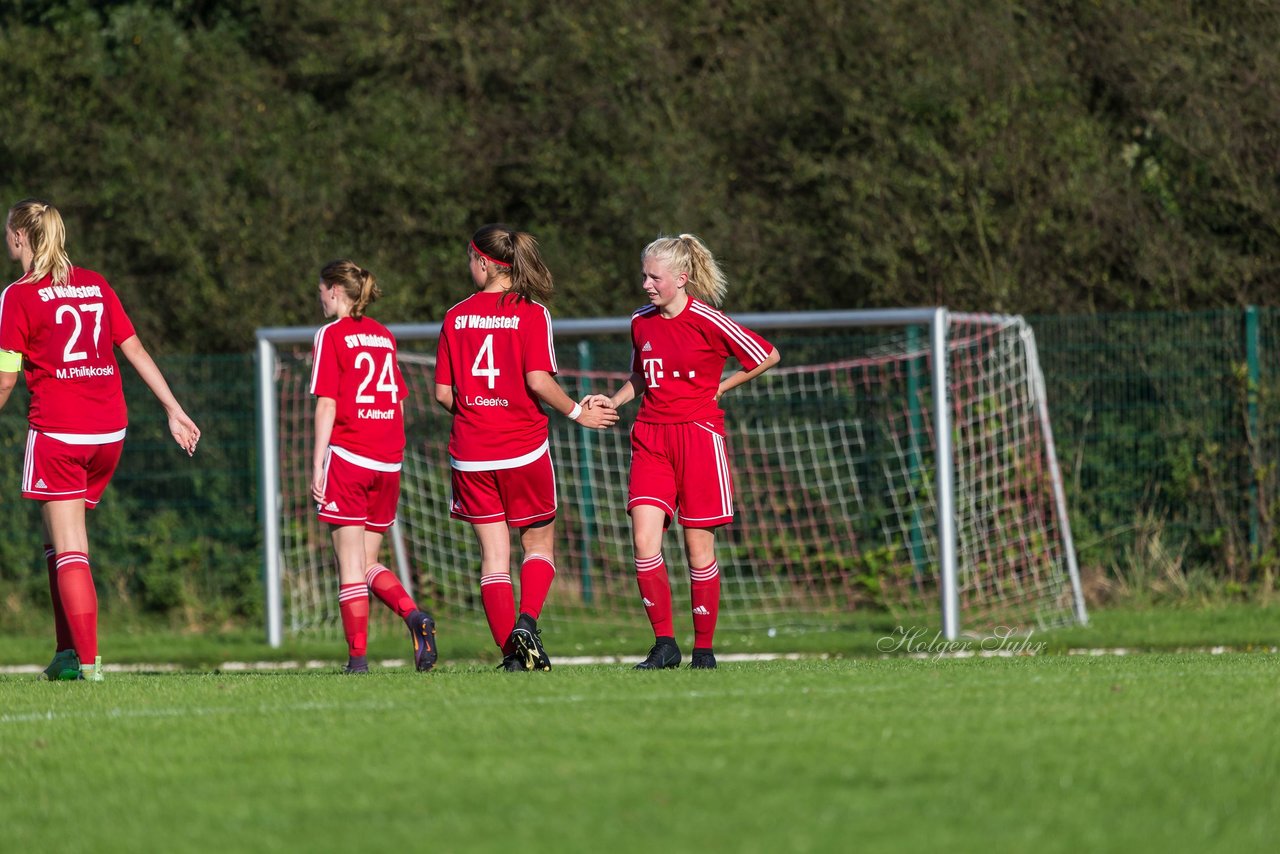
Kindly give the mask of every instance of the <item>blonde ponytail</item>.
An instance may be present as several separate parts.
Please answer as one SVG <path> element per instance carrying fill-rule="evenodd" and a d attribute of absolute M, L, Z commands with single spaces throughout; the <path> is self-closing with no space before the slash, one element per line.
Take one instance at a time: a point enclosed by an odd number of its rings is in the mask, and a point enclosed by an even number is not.
<path fill-rule="evenodd" d="M 66 285 L 69 279 L 71 265 L 65 250 L 65 225 L 59 212 L 53 204 L 41 199 L 29 198 L 18 202 L 8 213 L 8 225 L 11 230 L 23 232 L 31 247 L 33 255 L 31 268 L 20 281 L 38 281 L 48 276 L 55 284 Z"/>

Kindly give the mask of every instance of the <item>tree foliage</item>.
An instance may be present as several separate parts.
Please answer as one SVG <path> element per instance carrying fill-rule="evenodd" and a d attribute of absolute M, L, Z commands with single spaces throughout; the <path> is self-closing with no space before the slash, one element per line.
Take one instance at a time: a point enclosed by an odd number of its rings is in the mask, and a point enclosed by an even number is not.
<path fill-rule="evenodd" d="M 401 322 L 434 320 L 469 290 L 461 247 L 476 226 L 500 219 L 537 234 L 557 279 L 556 316 L 623 314 L 638 304 L 638 251 L 658 233 L 697 232 L 706 239 L 731 275 L 730 311 L 840 308 L 943 303 L 958 309 L 1048 313 L 1219 307 L 1267 301 L 1280 282 L 1280 115 L 1280 11 L 1268 2 L 996 2 L 710 0 L 637 4 L 608 0 L 495 4 L 270 0 L 249 2 L 85 2 L 0 4 L 0 95 L 8 120 L 0 142 L 0 200 L 50 196 L 67 215 L 73 261 L 99 269 L 118 287 L 146 340 L 159 350 L 245 352 L 257 326 L 318 323 L 312 294 L 317 271 L 330 258 L 347 255 L 374 270 L 387 288 L 379 319 Z"/>

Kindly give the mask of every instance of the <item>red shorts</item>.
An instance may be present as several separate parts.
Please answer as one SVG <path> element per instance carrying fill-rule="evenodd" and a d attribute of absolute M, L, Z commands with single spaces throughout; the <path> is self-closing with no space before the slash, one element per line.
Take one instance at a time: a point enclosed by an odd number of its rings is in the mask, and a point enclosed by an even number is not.
<path fill-rule="evenodd" d="M 508 525 L 520 528 L 555 518 L 557 510 L 556 483 L 549 450 L 533 462 L 514 468 L 479 471 L 452 470 L 452 486 L 451 517 L 477 524 L 505 521 Z"/>
<path fill-rule="evenodd" d="M 377 470 L 363 466 L 344 458 L 331 449 L 326 453 L 324 475 L 324 502 L 317 507 L 319 520 L 339 526 L 362 526 L 368 531 L 385 532 L 395 521 L 400 489 L 400 471 Z"/>
<path fill-rule="evenodd" d="M 693 422 L 670 424 L 635 422 L 631 434 L 632 451 L 627 510 L 639 505 L 651 505 L 665 510 L 667 526 L 675 518 L 686 527 L 714 527 L 730 523 L 734 514 L 732 477 L 727 457 L 725 439 L 716 426 L 708 422 Z"/>
<path fill-rule="evenodd" d="M 25 498 L 45 501 L 56 500 L 84 499 L 88 508 L 93 508 L 98 504 L 118 464 L 123 449 L 123 431 L 119 431 L 120 438 L 98 444 L 81 444 L 74 441 L 67 441 L 33 430 L 29 430 L 24 462 L 21 494 Z"/>

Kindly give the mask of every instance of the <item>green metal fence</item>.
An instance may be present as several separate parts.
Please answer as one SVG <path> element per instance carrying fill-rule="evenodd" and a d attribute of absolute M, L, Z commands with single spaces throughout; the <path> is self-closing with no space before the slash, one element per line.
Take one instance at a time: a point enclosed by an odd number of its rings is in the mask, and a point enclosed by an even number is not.
<path fill-rule="evenodd" d="M 1276 382 L 1280 367 L 1280 310 L 1253 308 L 1229 311 L 1029 318 L 1037 335 L 1081 565 L 1112 567 L 1145 525 L 1160 530 L 1166 545 L 1189 565 L 1204 566 L 1225 579 L 1246 582 L 1275 547 L 1273 516 L 1277 497 L 1275 466 L 1278 433 Z"/>
<path fill-rule="evenodd" d="M 175 621 L 246 618 L 258 622 L 261 612 L 261 560 L 256 498 L 256 455 L 252 356 L 165 357 L 157 360 L 179 400 L 199 425 L 203 434 L 198 453 L 191 459 L 170 438 L 162 408 L 129 367 L 122 371 L 131 424 L 119 468 L 101 504 L 88 514 L 90 553 L 102 605 L 162 615 Z M 19 488 L 27 428 L 25 384 L 20 383 L 0 417 L 0 512 L 8 523 L 6 536 L 0 538 L 0 599 L 10 606 L 0 609 L 0 629 L 23 618 L 23 605 L 47 609 L 48 593 L 42 548 L 43 530 L 35 502 L 20 499 Z"/>
<path fill-rule="evenodd" d="M 1274 562 L 1277 543 L 1276 514 L 1280 506 L 1280 308 L 1225 311 L 1033 317 L 1081 567 L 1106 570 L 1119 565 L 1141 531 L 1154 529 L 1187 565 L 1206 567 L 1222 579 L 1245 584 Z M 100 508 L 90 514 L 91 555 L 105 607 L 122 605 L 179 619 L 243 618 L 252 625 L 261 619 L 261 558 L 257 502 L 253 356 L 169 357 L 160 362 L 176 393 L 205 432 L 197 456 L 190 460 L 170 441 L 160 408 L 130 370 L 124 370 L 132 423 L 120 469 Z M 33 504 L 17 497 L 26 428 L 26 397 L 21 385 L 0 417 L 0 508 L 9 526 L 0 548 L 0 631 L 27 606 L 46 607 L 40 520 Z M 560 355 L 562 368 L 601 368 L 606 358 L 618 361 L 608 341 L 593 350 L 566 347 Z M 838 358 L 840 344 L 834 339 L 823 344 Z M 584 353 L 594 365 L 577 364 Z"/>

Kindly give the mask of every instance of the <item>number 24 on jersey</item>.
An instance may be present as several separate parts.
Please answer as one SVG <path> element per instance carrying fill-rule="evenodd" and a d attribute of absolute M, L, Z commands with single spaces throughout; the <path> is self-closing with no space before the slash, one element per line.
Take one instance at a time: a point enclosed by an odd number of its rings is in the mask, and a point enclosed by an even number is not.
<path fill-rule="evenodd" d="M 389 392 L 391 404 L 398 403 L 398 388 L 395 380 L 394 357 L 392 353 L 385 354 L 382 366 L 378 369 L 374 355 L 364 350 L 355 355 L 354 365 L 357 370 L 364 368 L 365 374 L 357 389 L 356 402 L 360 404 L 375 404 L 377 400 L 376 395 L 367 392 L 373 383 L 375 392 Z M 376 385 L 374 382 L 375 372 L 377 376 Z"/>

